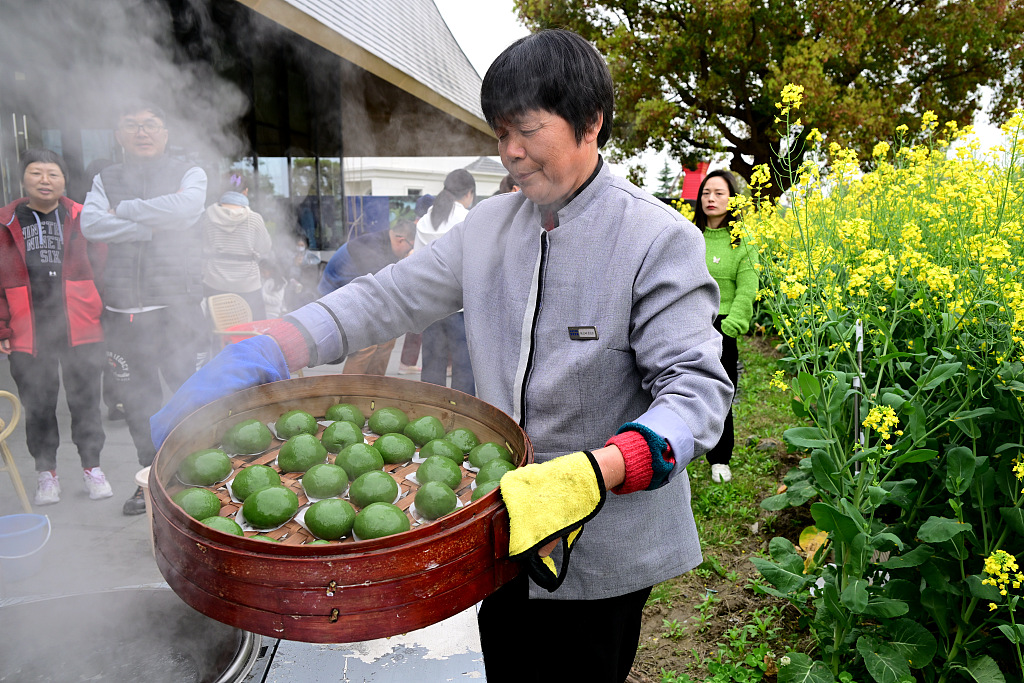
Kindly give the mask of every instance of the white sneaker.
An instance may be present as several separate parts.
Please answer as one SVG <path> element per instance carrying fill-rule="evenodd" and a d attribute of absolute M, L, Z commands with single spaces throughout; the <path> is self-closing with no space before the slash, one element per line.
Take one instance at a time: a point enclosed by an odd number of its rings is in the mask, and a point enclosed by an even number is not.
<path fill-rule="evenodd" d="M 61 489 L 58 477 L 51 474 L 48 470 L 38 473 L 36 494 L 35 495 L 34 504 L 38 506 L 54 504 L 59 502 L 60 498 Z"/>
<path fill-rule="evenodd" d="M 95 500 L 111 497 L 113 494 L 112 489 L 101 469 L 97 466 L 89 470 L 84 470 L 84 481 L 89 494 L 90 499 Z"/>
<path fill-rule="evenodd" d="M 711 467 L 711 475 L 714 483 L 725 483 L 731 481 L 732 476 L 729 466 L 725 464 L 713 464 Z"/>

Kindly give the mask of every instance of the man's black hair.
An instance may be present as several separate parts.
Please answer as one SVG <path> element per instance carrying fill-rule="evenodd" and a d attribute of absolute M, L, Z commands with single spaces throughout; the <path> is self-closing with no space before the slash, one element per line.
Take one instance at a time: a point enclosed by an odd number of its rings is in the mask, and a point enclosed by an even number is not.
<path fill-rule="evenodd" d="M 494 130 L 501 121 L 507 122 L 530 110 L 544 110 L 558 115 L 573 127 L 577 144 L 581 143 L 587 131 L 598 119 L 599 114 L 603 114 L 603 122 L 597 138 L 598 147 L 603 147 L 609 138 L 613 119 L 614 93 L 612 79 L 607 65 L 596 49 L 581 36 L 567 30 L 556 29 L 541 31 L 518 40 L 502 52 L 487 70 L 481 89 L 481 104 L 485 119 Z"/>
<path fill-rule="evenodd" d="M 63 175 L 66 183 L 68 180 L 68 171 L 67 166 L 62 156 L 48 149 L 29 149 L 22 153 L 21 160 L 21 177 L 23 178 L 29 164 L 36 163 L 52 163 L 58 165 Z"/>
<path fill-rule="evenodd" d="M 167 120 L 163 109 L 156 105 L 150 102 L 140 101 L 128 101 L 123 104 L 118 111 L 118 120 L 142 111 L 147 111 L 153 114 L 155 118 L 159 119 L 162 123 L 166 124 Z"/>

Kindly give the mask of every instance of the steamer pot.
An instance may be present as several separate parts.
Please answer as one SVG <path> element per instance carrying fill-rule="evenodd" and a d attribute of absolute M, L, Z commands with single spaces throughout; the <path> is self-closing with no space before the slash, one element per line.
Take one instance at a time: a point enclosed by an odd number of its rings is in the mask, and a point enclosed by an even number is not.
<path fill-rule="evenodd" d="M 407 532 L 375 540 L 309 545 L 300 530 L 285 533 L 283 543 L 270 543 L 215 531 L 188 516 L 170 497 L 183 486 L 175 479 L 178 466 L 191 452 L 219 444 L 222 435 L 235 423 L 252 417 L 269 423 L 288 410 L 303 409 L 321 418 L 332 403 L 354 402 L 368 417 L 374 409 L 386 406 L 401 408 L 412 419 L 430 414 L 439 418 L 447 430 L 468 426 L 482 441 L 498 441 L 508 446 L 518 467 L 533 461 L 533 449 L 526 435 L 508 415 L 478 399 L 444 387 L 388 377 L 352 375 L 332 375 L 285 380 L 249 389 L 207 405 L 186 418 L 168 437 L 151 467 L 150 488 L 157 564 L 169 585 L 184 601 L 202 613 L 227 624 L 270 637 L 314 643 L 344 643 L 391 636 L 433 624 L 470 607 L 518 574 L 519 566 L 508 559 L 508 516 L 497 490 L 432 523 L 419 524 Z M 469 502 L 469 477 L 463 483 L 459 499 Z M 223 500 L 229 500 L 225 491 L 218 491 Z"/>
<path fill-rule="evenodd" d="M 233 683 L 245 679 L 259 653 L 261 638 L 210 619 L 192 609 L 166 588 L 136 588 L 31 600 L 19 600 L 0 607 L 0 681 L 23 683 L 62 681 L 146 681 L 150 683 Z"/>

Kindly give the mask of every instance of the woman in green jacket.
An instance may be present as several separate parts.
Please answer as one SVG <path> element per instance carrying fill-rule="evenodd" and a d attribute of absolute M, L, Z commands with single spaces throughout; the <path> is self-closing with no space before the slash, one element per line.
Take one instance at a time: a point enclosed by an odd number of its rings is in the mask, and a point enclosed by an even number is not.
<path fill-rule="evenodd" d="M 709 173 L 699 187 L 694 222 L 705 236 L 707 269 L 718 284 L 720 291 L 720 309 L 714 325 L 723 339 L 722 363 L 735 388 L 738 380 L 738 354 L 736 338 L 748 331 L 753 311 L 753 302 L 758 289 L 758 276 L 755 267 L 759 256 L 754 248 L 731 234 L 730 225 L 735 218 L 729 207 L 729 199 L 737 193 L 735 179 L 729 171 L 717 170 Z M 731 481 L 730 462 L 734 445 L 733 415 L 731 408 L 725 419 L 723 434 L 719 442 L 706 456 L 711 465 L 712 479 L 716 484 Z"/>

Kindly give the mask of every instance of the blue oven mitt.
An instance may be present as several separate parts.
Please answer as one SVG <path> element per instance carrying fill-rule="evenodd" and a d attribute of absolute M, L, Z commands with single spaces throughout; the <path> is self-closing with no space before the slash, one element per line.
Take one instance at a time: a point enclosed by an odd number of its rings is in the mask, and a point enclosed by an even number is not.
<path fill-rule="evenodd" d="M 252 387 L 289 378 L 290 374 L 282 351 L 272 337 L 262 334 L 227 346 L 208 363 L 188 379 L 165 406 L 150 419 L 153 444 L 158 450 L 172 429 L 187 416 L 202 406 L 228 395 Z"/>

